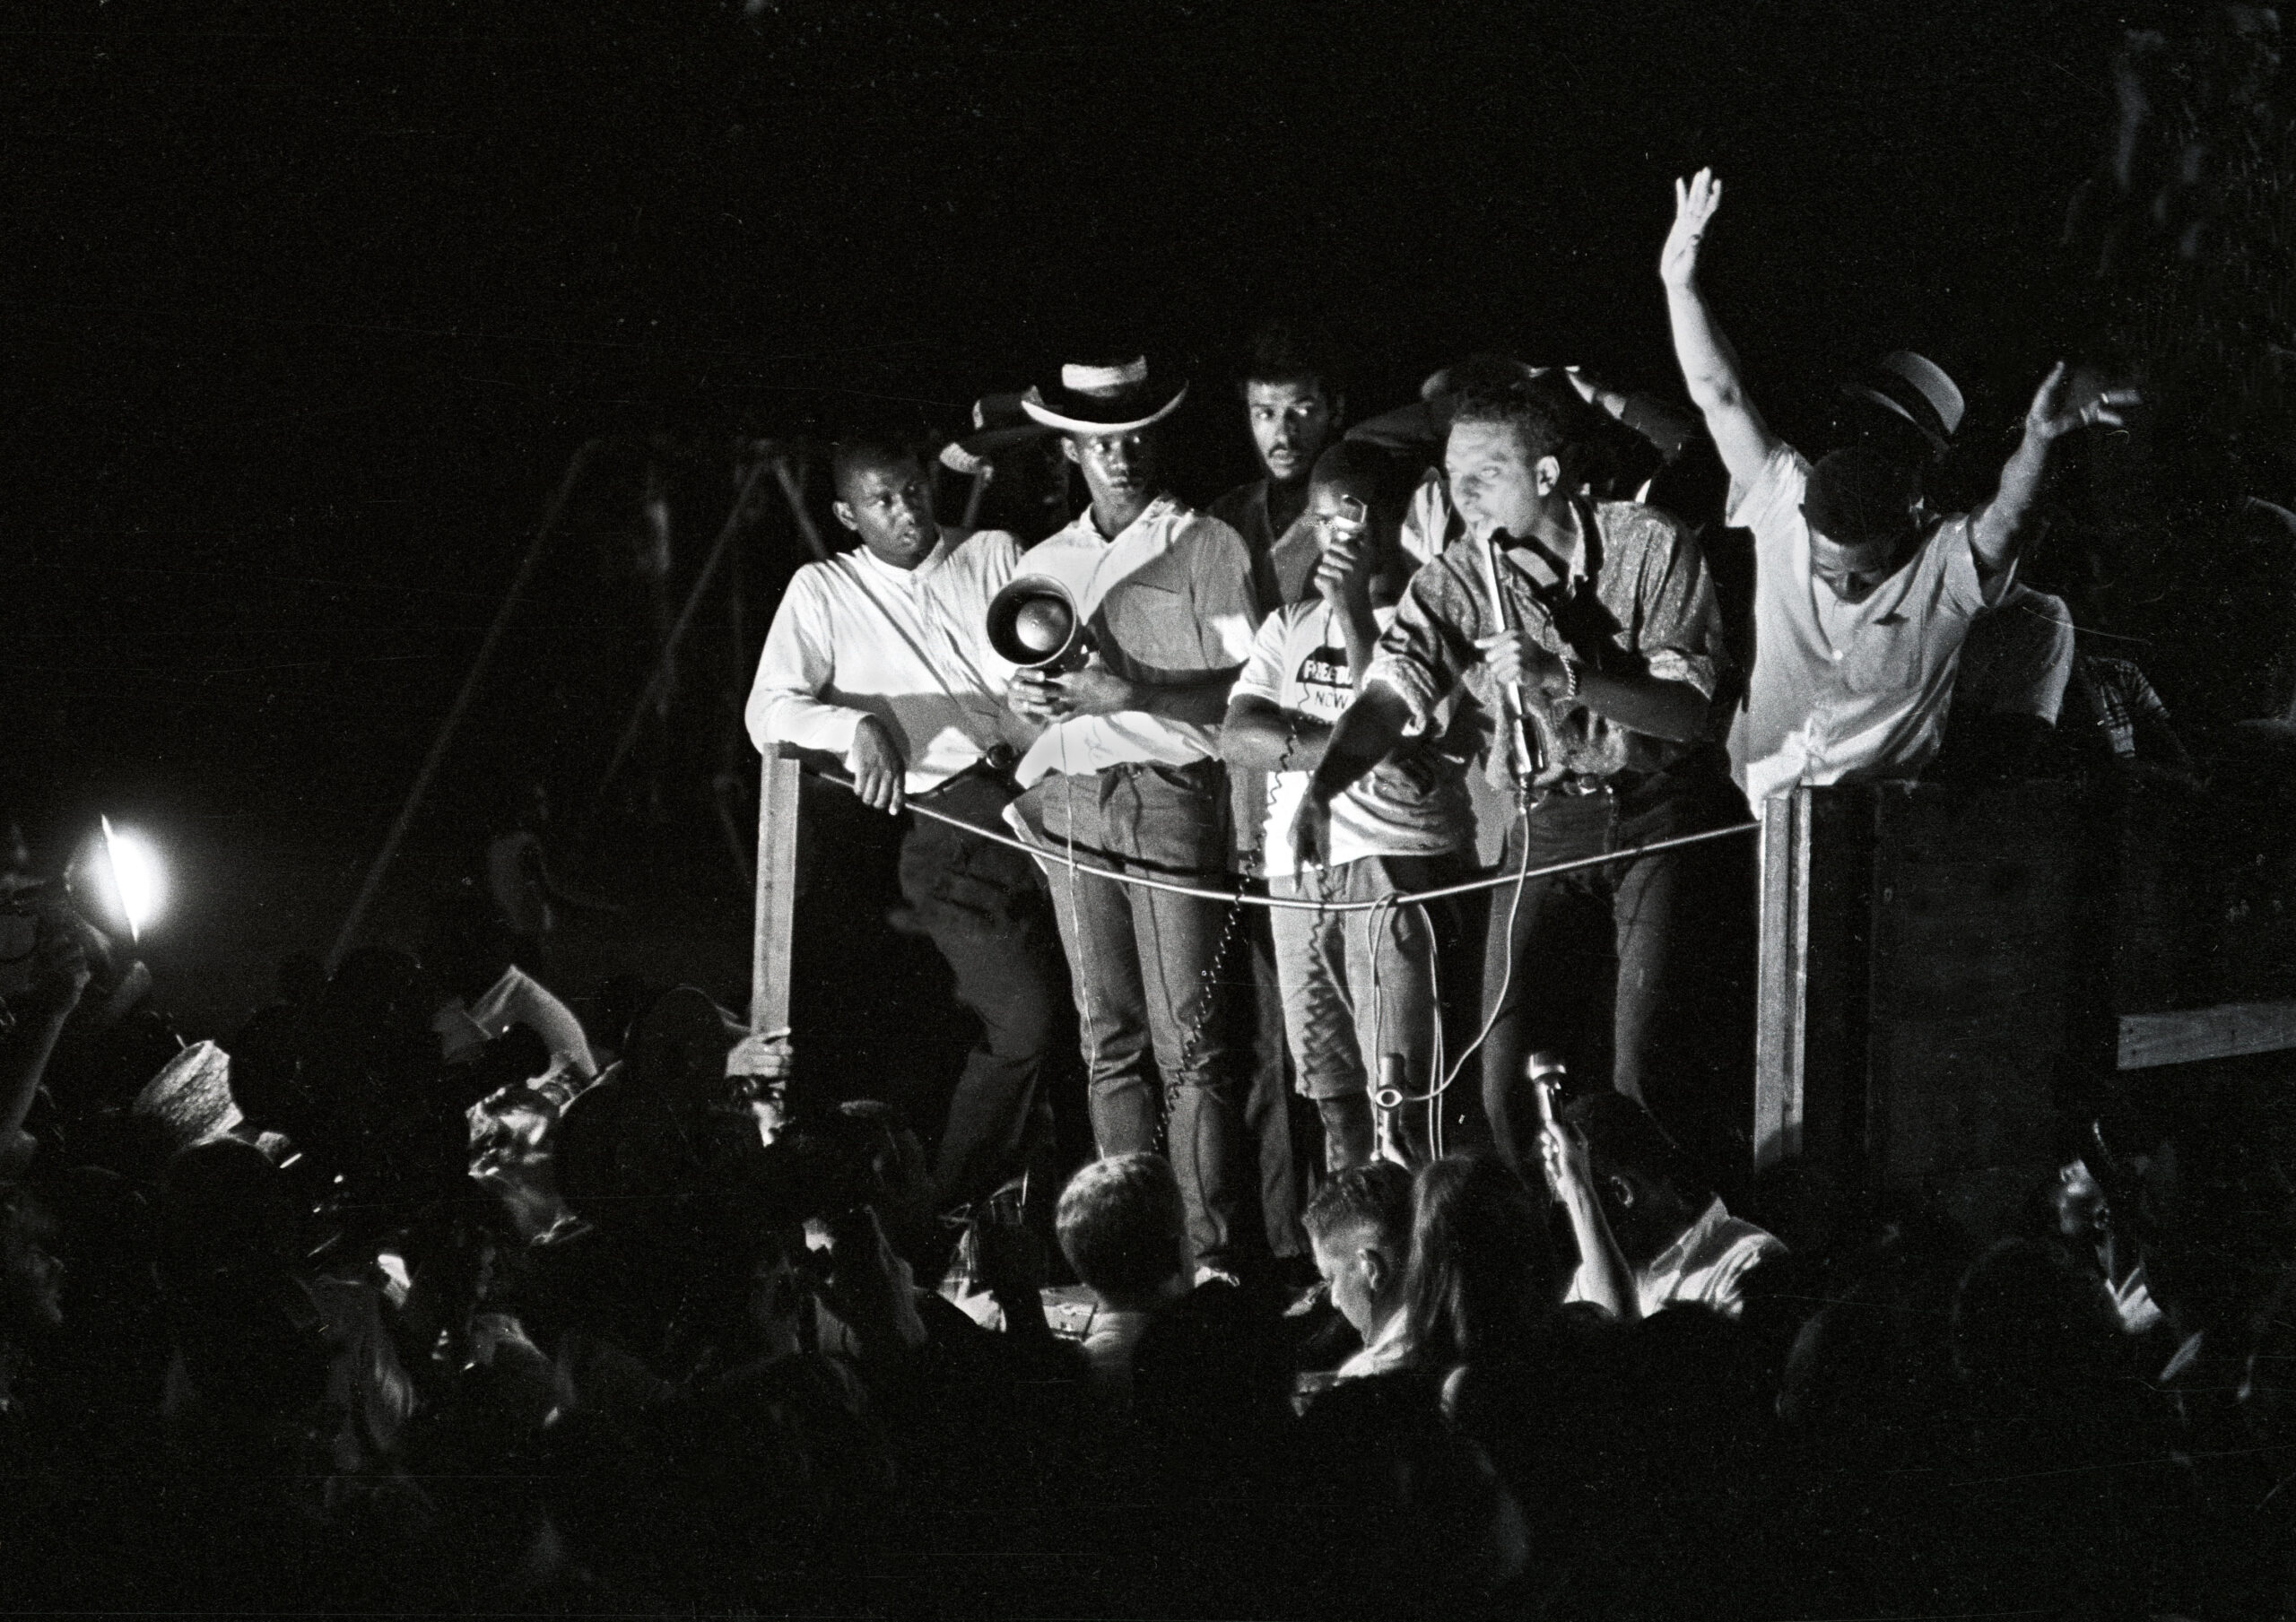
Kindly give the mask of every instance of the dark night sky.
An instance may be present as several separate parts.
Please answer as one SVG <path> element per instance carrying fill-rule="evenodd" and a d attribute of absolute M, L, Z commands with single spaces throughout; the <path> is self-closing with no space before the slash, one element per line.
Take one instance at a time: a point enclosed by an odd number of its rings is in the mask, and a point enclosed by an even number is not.
<path fill-rule="evenodd" d="M 1910 342 L 1962 377 L 1981 432 L 2008 422 L 2054 344 L 2079 340 L 2079 294 L 2056 248 L 2066 198 L 2106 138 L 2116 21 L 2072 4 L 1532 5 L 1405 1 L 959 5 L 786 0 L 751 17 L 708 0 L 521 6 L 413 0 L 339 5 L 19 0 L 0 25 L 9 246 L 0 274 L 10 470 L 0 513 L 13 634 L 7 657 L 18 771 L 69 792 L 228 797 L 265 773 L 302 783 L 301 804 L 372 839 L 404 785 L 569 452 L 597 432 L 794 432 L 905 402 L 947 424 L 982 389 L 1019 386 L 1073 350 L 1137 343 L 1197 369 L 1196 494 L 1243 473 L 1241 435 L 1218 413 L 1235 344 L 1270 309 L 1314 306 L 1357 351 L 1359 409 L 1388 403 L 1435 364 L 1476 346 L 1585 363 L 1639 384 L 1672 381 L 1654 265 L 1674 174 L 1710 160 L 1732 187 L 1713 267 L 1717 297 L 1780 422 L 1847 358 Z M 560 597 L 520 633 L 514 664 L 597 664 L 600 627 Z"/>

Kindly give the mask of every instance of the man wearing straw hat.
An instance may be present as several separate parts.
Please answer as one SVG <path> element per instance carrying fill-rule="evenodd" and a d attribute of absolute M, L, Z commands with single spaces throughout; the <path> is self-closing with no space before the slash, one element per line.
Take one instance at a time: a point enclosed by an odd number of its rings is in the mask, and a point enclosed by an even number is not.
<path fill-rule="evenodd" d="M 1444 456 L 1450 497 L 1468 532 L 1414 576 L 1352 702 L 1330 735 L 1294 825 L 1300 861 L 1331 861 L 1335 798 L 1431 725 L 1443 699 L 1462 690 L 1495 724 L 1490 762 L 1525 803 L 1505 843 L 1503 869 L 1525 872 L 1744 821 L 1746 806 L 1728 777 L 1713 700 L 1727 664 L 1718 612 L 1701 552 L 1679 519 L 1638 502 L 1595 500 L 1582 491 L 1569 417 L 1535 381 L 1503 379 L 1462 390 L 1453 403 Z M 1752 877 L 1744 848 L 1711 841 L 1495 889 L 1484 969 L 1483 1099 L 1498 1149 L 1512 1160 L 1537 1132 L 1524 1106 L 1526 1057 L 1541 1048 L 1561 1053 L 1577 1076 L 1608 1078 L 1717 1164 L 1739 1150 L 1736 1089 L 1750 1064 Z"/>
<path fill-rule="evenodd" d="M 1133 887 L 1071 868 L 1063 858 L 1201 889 L 1228 890 L 1229 804 L 1218 736 L 1231 683 L 1250 653 L 1257 624 L 1248 553 L 1235 531 L 1166 494 L 1161 482 L 1155 429 L 1186 395 L 1137 360 L 1115 365 L 1065 365 L 1057 385 L 1023 395 L 1029 415 L 1063 435 L 1064 454 L 1081 469 L 1091 502 L 1083 515 L 1024 555 L 1018 572 L 1056 580 L 1072 600 L 1093 649 L 1087 664 L 1069 671 L 1022 670 L 1009 689 L 1013 710 L 1042 731 L 1015 771 L 1025 790 L 1012 816 L 1050 851 L 1045 859 L 1083 1029 L 1095 1135 L 1102 1156 L 1155 1149 L 1162 1128 L 1180 1184 L 1198 1270 L 1233 1273 L 1244 1250 L 1243 1055 L 1231 1048 L 1218 991 L 1219 976 L 1244 973 L 1240 950 L 1223 970 L 1222 945 L 1238 932 L 1232 909 L 1219 901 Z"/>

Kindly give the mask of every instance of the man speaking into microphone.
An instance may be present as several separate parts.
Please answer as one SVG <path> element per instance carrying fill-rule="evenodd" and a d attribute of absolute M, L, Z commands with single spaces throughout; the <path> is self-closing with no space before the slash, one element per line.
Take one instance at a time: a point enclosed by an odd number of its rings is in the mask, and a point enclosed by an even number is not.
<path fill-rule="evenodd" d="M 1467 531 L 1413 577 L 1352 703 L 1335 726 L 1298 814 L 1293 838 L 1302 862 L 1328 861 L 1331 802 L 1339 793 L 1428 727 L 1442 699 L 1460 687 L 1491 721 L 1488 769 L 1526 801 L 1505 844 L 1501 871 L 1540 868 L 1744 820 L 1746 804 L 1729 779 L 1715 697 L 1727 672 L 1720 619 L 1702 553 L 1680 521 L 1646 504 L 1589 499 L 1577 473 L 1577 433 L 1562 403 L 1521 382 L 1466 390 L 1453 410 L 1443 460 L 1451 499 Z M 1544 1048 L 1561 1053 L 1576 1076 L 1611 1074 L 1616 1089 L 1641 1100 L 1674 1136 L 1724 1166 L 1742 1155 L 1751 1051 L 1752 876 L 1748 853 L 1734 839 L 1664 852 L 1493 890 L 1484 974 L 1483 1099 L 1498 1149 L 1513 1163 L 1535 1140 L 1538 1125 L 1522 1075 L 1526 1054 Z M 1522 727 L 1506 717 L 1519 693 Z"/>

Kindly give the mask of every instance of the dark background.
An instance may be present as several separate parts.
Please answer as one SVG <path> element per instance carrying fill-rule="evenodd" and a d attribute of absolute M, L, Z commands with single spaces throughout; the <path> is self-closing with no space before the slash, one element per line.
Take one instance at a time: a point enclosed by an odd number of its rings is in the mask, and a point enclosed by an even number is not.
<path fill-rule="evenodd" d="M 0 490 L 12 794 L 71 820 L 102 803 L 209 853 L 210 890 L 284 891 L 257 950 L 339 919 L 575 446 L 596 435 L 663 435 L 692 450 L 678 476 L 681 544 L 698 549 L 723 515 L 736 436 L 813 434 L 893 411 L 955 429 L 973 395 L 1047 377 L 1063 357 L 1142 348 L 1196 377 L 1178 482 L 1201 499 L 1251 471 L 1230 386 L 1243 337 L 1269 313 L 1314 308 L 1352 350 L 1358 412 L 1395 403 L 1432 366 L 1479 347 L 1588 366 L 1624 384 L 1675 387 L 1655 265 L 1675 174 L 1711 162 L 1730 187 L 1709 282 L 1771 418 L 1790 434 L 1814 418 L 1840 368 L 1887 347 L 1919 347 L 1963 382 L 1978 442 L 1998 442 L 2051 356 L 2086 341 L 2099 317 L 2083 267 L 2059 246 L 2067 202 L 2109 139 L 2119 21 L 2083 4 L 222 4 L 18 0 L 0 22 L 7 161 L 0 306 L 9 473 Z M 586 491 L 419 836 L 406 886 L 436 880 L 517 773 L 593 774 L 645 671 L 604 541 L 634 525 L 636 464 L 613 455 Z M 750 538 L 752 586 L 798 560 L 785 524 Z M 220 1014 L 246 976 L 204 987 Z"/>

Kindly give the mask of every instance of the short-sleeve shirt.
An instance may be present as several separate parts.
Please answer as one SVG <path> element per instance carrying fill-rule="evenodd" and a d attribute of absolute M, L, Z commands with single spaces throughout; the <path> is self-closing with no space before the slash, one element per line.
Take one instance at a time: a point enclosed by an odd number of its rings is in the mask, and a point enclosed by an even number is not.
<path fill-rule="evenodd" d="M 1249 655 L 1257 623 L 1247 548 L 1232 528 L 1161 494 L 1114 538 L 1102 538 L 1089 510 L 1022 556 L 1015 577 L 1048 576 L 1066 587 L 1088 624 L 1098 656 L 1126 680 L 1148 684 L 1175 684 L 1207 672 L 1238 670 Z M 1073 717 L 1050 725 L 1022 759 L 1015 776 L 1024 786 L 1055 772 L 1083 776 L 1120 764 L 1185 765 L 1218 756 L 1218 725 L 1182 722 L 1139 710 Z"/>
<path fill-rule="evenodd" d="M 1375 856 L 1432 855 L 1457 848 L 1472 840 L 1474 825 L 1462 768 L 1432 750 L 1415 750 L 1373 768 L 1334 799 L 1331 809 L 1330 858 L 1334 864 Z M 1355 695 L 1342 626 L 1329 603 L 1319 596 L 1280 610 L 1264 622 L 1232 696 L 1259 698 L 1285 711 L 1327 724 L 1337 721 Z M 1264 860 L 1269 875 L 1288 874 L 1295 871 L 1290 833 L 1312 772 L 1303 769 L 1269 772 L 1265 808 Z M 1374 611 L 1381 623 L 1392 622 L 1394 609 Z"/>
<path fill-rule="evenodd" d="M 1977 569 L 1967 514 L 1936 521 L 1904 565 L 1860 603 L 1845 604 L 1811 572 L 1810 529 L 1801 511 L 1811 465 L 1799 453 L 1781 444 L 1735 501 L 1727 522 L 1752 532 L 1756 553 L 1755 655 L 1749 681 L 1744 753 L 1748 798 L 1757 802 L 1797 785 L 1912 777 L 1935 756 L 1940 744 L 1961 651 L 1971 620 L 1987 606 L 1987 595 Z"/>
<path fill-rule="evenodd" d="M 1577 502 L 1582 545 L 1565 569 L 1527 548 L 1506 548 L 1496 568 L 1509 621 L 1552 654 L 1570 656 L 1589 671 L 1609 675 L 1643 675 L 1687 683 L 1710 699 L 1727 664 L 1720 617 L 1701 551 L 1679 520 L 1658 509 L 1633 502 Z M 1413 577 L 1365 680 L 1394 690 L 1408 706 L 1414 733 L 1428 726 L 1440 700 L 1462 685 L 1488 716 L 1500 716 L 1503 698 L 1475 644 L 1500 630 L 1483 570 L 1483 542 L 1470 535 L 1456 541 Z M 1526 721 L 1545 760 L 1535 780 L 1547 785 L 1567 776 L 1605 781 L 1622 772 L 1657 772 L 1700 746 L 1636 732 L 1578 703 L 1526 688 Z"/>

